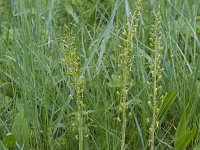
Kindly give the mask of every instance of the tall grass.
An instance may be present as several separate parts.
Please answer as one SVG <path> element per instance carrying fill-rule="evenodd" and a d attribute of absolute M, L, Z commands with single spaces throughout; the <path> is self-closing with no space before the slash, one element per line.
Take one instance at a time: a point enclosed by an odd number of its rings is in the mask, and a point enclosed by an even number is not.
<path fill-rule="evenodd" d="M 199 116 L 200 70 L 199 66 L 200 60 L 200 21 L 199 0 L 173 0 L 159 1 L 153 0 L 141 1 L 142 10 L 134 16 L 138 9 L 136 1 L 122 0 L 93 0 L 87 1 L 73 0 L 52 0 L 48 1 L 42 0 L 29 1 L 21 0 L 16 1 L 8 0 L 0 0 L 0 106 L 0 149 L 106 149 L 173 149 L 177 150 L 192 149 L 199 149 L 200 141 Z M 70 48 L 72 44 L 78 60 L 79 71 L 69 75 L 68 70 L 76 68 L 68 62 L 72 58 Z M 161 79 L 157 80 L 158 74 L 153 78 L 149 64 L 157 71 L 155 65 L 159 64 L 163 70 Z M 159 34 L 156 28 L 152 28 L 155 22 L 158 11 L 160 15 Z M 152 53 L 160 44 L 163 49 L 162 53 Z M 159 40 L 152 38 L 152 32 L 159 35 Z M 66 38 L 65 25 L 69 28 L 68 33 L 71 33 Z M 124 58 L 125 49 L 129 50 Z M 158 85 L 162 87 L 156 92 Z M 63 65 L 63 58 L 67 59 Z M 71 64 L 76 64 L 76 59 Z M 123 35 L 124 27 L 126 31 Z M 152 42 L 157 42 L 152 46 Z M 157 63 L 155 58 L 159 58 Z M 155 86 L 151 86 L 153 82 Z"/>

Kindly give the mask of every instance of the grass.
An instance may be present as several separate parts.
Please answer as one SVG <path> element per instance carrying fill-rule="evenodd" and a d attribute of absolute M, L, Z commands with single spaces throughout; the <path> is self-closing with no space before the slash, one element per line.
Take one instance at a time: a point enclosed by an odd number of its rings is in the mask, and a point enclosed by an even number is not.
<path fill-rule="evenodd" d="M 136 29 L 133 23 L 134 34 L 130 36 L 128 31 L 123 34 L 124 30 L 130 31 L 132 26 L 131 18 L 137 9 L 137 1 L 121 0 L 104 0 L 100 1 L 94 0 L 83 1 L 79 0 L 54 0 L 48 1 L 42 0 L 28 1 L 22 0 L 16 1 L 6 0 L 0 0 L 0 106 L 0 149 L 84 149 L 137 149 L 141 150 L 152 149 L 161 149 L 178 150 L 191 149 L 198 150 L 200 146 L 200 113 L 199 109 L 200 89 L 200 44 L 199 40 L 200 34 L 200 13 L 199 8 L 200 4 L 199 0 L 174 0 L 158 1 L 152 0 L 142 1 L 141 9 L 138 13 L 138 17 L 134 18 L 138 24 Z M 77 67 L 70 64 L 69 50 L 71 43 L 79 59 L 79 69 L 78 73 L 72 69 Z M 160 20 L 159 31 L 153 28 L 159 38 L 152 41 L 152 27 L 155 23 L 156 15 L 160 11 Z M 159 64 L 163 70 L 161 79 L 157 80 L 158 74 L 152 78 L 150 63 L 157 73 L 155 65 Z M 158 56 L 152 52 L 162 46 L 164 50 Z M 69 29 L 70 37 L 65 36 L 66 25 Z M 131 52 L 124 57 L 126 47 Z M 71 66 L 73 74 L 67 74 Z M 157 93 L 156 91 L 157 86 L 162 86 Z M 152 46 L 152 42 L 156 42 L 157 46 Z M 67 60 L 63 65 L 63 60 L 66 56 Z"/>

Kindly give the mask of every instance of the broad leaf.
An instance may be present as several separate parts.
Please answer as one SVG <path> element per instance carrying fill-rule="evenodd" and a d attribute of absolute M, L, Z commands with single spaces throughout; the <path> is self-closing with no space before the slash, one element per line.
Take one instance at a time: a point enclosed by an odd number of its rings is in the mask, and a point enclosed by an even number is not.
<path fill-rule="evenodd" d="M 11 133 L 8 133 L 4 139 L 3 138 L 3 143 L 6 147 L 10 149 L 11 148 L 15 145 L 16 141 L 15 135 Z M 1 147 L 1 146 L 0 145 L 0 147 Z"/>
<path fill-rule="evenodd" d="M 26 149 L 30 147 L 28 147 L 29 143 L 28 145 L 30 134 L 30 130 L 28 122 L 25 116 L 24 117 L 24 113 L 20 112 L 15 116 L 15 117 L 12 127 L 12 134 L 13 132 L 15 136 L 16 134 L 16 138 L 19 143 L 19 144 L 24 145 Z"/>
<path fill-rule="evenodd" d="M 175 99 L 176 95 L 177 94 L 173 91 L 169 91 L 171 92 L 168 92 L 164 99 L 162 99 L 162 100 L 158 102 L 159 113 L 158 116 L 159 120 L 162 120 L 167 113 Z"/>
<path fill-rule="evenodd" d="M 188 127 L 187 129 L 184 133 L 183 132 L 181 136 L 176 139 L 175 144 L 175 150 L 184 150 L 188 146 L 195 135 L 196 133 L 196 128 L 192 128 L 191 131 Z"/>
<path fill-rule="evenodd" d="M 188 122 L 192 106 L 192 104 L 193 100 L 192 102 L 193 97 L 191 96 L 188 103 L 186 108 L 179 122 L 176 132 L 174 142 L 175 150 L 183 150 L 188 146 L 195 135 L 196 133 L 196 128 L 191 129 L 191 130 L 188 128 L 187 127 Z"/>

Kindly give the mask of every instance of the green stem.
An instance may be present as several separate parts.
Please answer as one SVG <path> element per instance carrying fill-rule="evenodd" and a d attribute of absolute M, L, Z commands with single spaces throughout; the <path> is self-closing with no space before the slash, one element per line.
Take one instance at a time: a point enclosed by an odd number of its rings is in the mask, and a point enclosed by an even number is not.
<path fill-rule="evenodd" d="M 79 139 L 79 150 L 83 150 L 83 126 L 82 128 L 83 124 L 82 118 L 81 107 L 81 101 L 80 92 L 80 88 L 78 84 L 76 86 L 77 102 L 77 106 L 78 110 L 77 109 L 78 117 L 78 125 Z"/>
<path fill-rule="evenodd" d="M 154 71 L 153 86 L 153 118 L 151 128 L 151 142 L 150 140 L 151 144 L 151 150 L 154 150 L 155 132 L 156 117 L 157 105 L 156 99 L 157 97 L 157 61 L 156 63 L 157 59 L 157 54 L 155 54 L 154 67 Z"/>
<path fill-rule="evenodd" d="M 126 98 L 127 94 L 126 96 L 126 91 L 124 91 L 123 100 L 122 105 L 123 103 L 122 117 L 122 133 L 121 146 L 121 150 L 124 150 L 125 148 L 125 143 L 126 129 Z M 127 88 L 123 89 L 126 90 L 126 89 Z"/>
<path fill-rule="evenodd" d="M 126 85 L 127 87 L 127 82 L 129 74 L 128 67 L 125 67 L 125 69 L 123 73 L 124 84 L 123 87 L 123 93 L 122 108 L 122 133 L 121 146 L 121 150 L 124 150 L 125 149 L 125 145 L 126 129 L 126 113 L 127 105 L 126 107 L 127 95 L 127 89 Z M 129 66 L 127 64 L 126 58 L 125 61 L 125 66 Z"/>

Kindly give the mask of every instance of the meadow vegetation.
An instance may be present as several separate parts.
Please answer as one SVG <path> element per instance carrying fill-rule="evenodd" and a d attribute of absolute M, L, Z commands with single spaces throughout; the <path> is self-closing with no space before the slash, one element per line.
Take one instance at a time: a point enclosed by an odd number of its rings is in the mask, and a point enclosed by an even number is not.
<path fill-rule="evenodd" d="M 200 0 L 194 0 L 83 0 L 34 0 L 30 1 L 24 0 L 0 0 L 0 150 L 12 149 L 17 150 L 68 150 L 149 150 L 200 150 L 200 145 L 200 40 Z"/>

